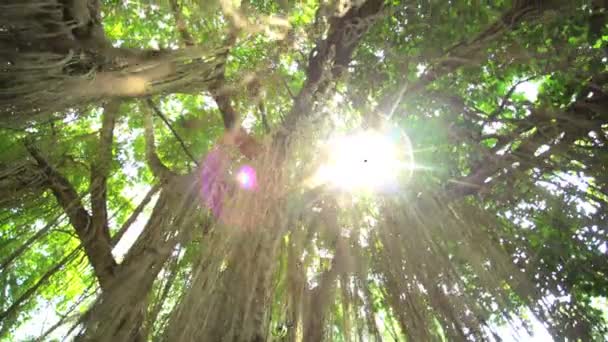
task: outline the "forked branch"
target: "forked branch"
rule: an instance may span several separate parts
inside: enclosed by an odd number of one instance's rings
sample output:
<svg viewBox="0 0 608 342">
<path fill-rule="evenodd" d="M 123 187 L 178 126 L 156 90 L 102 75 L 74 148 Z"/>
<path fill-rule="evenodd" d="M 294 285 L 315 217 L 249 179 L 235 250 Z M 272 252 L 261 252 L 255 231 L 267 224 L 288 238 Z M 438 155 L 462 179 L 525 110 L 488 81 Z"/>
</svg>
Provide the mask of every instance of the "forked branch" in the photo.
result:
<svg viewBox="0 0 608 342">
<path fill-rule="evenodd" d="M 139 107 L 143 110 L 145 146 L 145 156 L 148 164 L 153 174 L 164 182 L 165 182 L 174 177 L 175 175 L 160 159 L 157 154 L 155 144 L 154 130 L 152 113 L 148 105 L 144 104 Z"/>
</svg>

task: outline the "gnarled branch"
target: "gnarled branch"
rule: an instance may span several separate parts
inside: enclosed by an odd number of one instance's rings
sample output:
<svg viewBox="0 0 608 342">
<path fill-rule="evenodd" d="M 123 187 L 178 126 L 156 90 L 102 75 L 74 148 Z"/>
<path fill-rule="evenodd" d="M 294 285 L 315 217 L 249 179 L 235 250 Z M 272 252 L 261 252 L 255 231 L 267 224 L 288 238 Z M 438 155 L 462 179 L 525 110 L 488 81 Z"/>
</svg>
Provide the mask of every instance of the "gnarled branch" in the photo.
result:
<svg viewBox="0 0 608 342">
<path fill-rule="evenodd" d="M 363 36 L 372 25 L 384 6 L 384 1 L 378 0 L 368 0 L 358 7 L 351 8 L 341 17 L 334 17 L 330 19 L 331 24 L 327 38 L 319 42 L 311 52 L 306 73 L 306 80 L 302 88 L 296 97 L 292 108 L 283 123 L 283 132 L 278 136 L 279 144 L 286 138 L 288 133 L 294 129 L 301 118 L 309 116 L 311 113 L 315 95 L 324 91 L 329 83 L 327 81 L 337 78 L 344 72 L 351 60 L 353 53 Z"/>
<path fill-rule="evenodd" d="M 88 259 L 92 266 L 102 289 L 108 288 L 114 279 L 114 271 L 116 263 L 111 252 L 111 246 L 107 235 L 100 229 L 94 230 L 92 224 L 92 218 L 82 204 L 76 191 L 67 179 L 51 166 L 36 147 L 31 144 L 27 144 L 26 147 L 39 166 L 47 176 L 47 185 L 54 195 L 61 207 L 63 208 L 83 245 Z"/>
</svg>

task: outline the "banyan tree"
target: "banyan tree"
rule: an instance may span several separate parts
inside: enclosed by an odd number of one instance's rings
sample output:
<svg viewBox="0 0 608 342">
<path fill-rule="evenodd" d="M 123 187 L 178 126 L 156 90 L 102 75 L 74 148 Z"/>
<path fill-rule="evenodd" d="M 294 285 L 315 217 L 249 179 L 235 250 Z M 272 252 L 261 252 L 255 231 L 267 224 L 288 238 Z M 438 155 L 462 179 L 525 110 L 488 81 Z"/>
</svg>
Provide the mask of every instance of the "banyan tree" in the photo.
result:
<svg viewBox="0 0 608 342">
<path fill-rule="evenodd" d="M 504 341 L 514 340 L 601 341 L 608 338 L 608 1 L 600 0 L 409 1 L 225 0 L 1 0 L 0 13 L 0 341 Z"/>
</svg>

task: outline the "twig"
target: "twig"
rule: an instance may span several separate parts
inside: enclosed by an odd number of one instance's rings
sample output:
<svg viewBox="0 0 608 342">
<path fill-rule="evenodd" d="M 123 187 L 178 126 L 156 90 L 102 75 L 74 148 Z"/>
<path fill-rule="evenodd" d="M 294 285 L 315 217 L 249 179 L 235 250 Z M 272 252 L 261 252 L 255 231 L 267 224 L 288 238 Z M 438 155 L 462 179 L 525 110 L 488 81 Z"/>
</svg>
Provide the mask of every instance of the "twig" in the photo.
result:
<svg viewBox="0 0 608 342">
<path fill-rule="evenodd" d="M 184 141 L 174 129 L 169 121 L 155 105 L 152 100 L 148 98 L 146 101 L 147 103 L 153 110 L 156 115 L 161 118 L 161 119 L 169 129 L 180 144 L 185 153 L 194 163 L 197 167 L 199 164 L 187 147 Z"/>
<path fill-rule="evenodd" d="M 62 259 L 54 266 L 50 269 L 31 287 L 27 290 L 16 300 L 5 311 L 0 313 L 0 321 L 5 319 L 14 315 L 24 302 L 30 299 L 31 296 L 50 278 L 56 273 L 64 267 L 81 249 L 82 245 L 80 245 L 72 251 Z"/>
<path fill-rule="evenodd" d="M 533 79 L 537 77 L 538 76 L 534 75 L 521 80 L 520 80 L 514 84 L 504 96 L 502 99 L 500 104 L 498 108 L 488 115 L 489 120 L 494 118 L 502 112 L 508 101 L 518 86 Z"/>
</svg>

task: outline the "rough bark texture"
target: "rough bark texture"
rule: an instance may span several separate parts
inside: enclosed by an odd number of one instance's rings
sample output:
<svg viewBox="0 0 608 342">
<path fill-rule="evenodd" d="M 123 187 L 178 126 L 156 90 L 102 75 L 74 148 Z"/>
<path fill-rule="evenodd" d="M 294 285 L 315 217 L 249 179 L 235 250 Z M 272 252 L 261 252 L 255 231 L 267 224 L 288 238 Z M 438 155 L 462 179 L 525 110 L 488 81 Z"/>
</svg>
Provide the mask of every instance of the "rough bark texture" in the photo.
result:
<svg viewBox="0 0 608 342">
<path fill-rule="evenodd" d="M 92 266 L 99 281 L 101 288 L 105 289 L 109 288 L 113 281 L 116 264 L 111 252 L 111 245 L 107 231 L 104 231 L 103 226 L 94 228 L 92 224 L 92 219 L 90 215 L 80 202 L 79 196 L 67 179 L 51 166 L 41 154 L 38 149 L 31 145 L 27 147 L 31 154 L 48 178 L 47 183 L 60 205 L 64 208 L 69 219 L 83 245 L 88 259 Z"/>
<path fill-rule="evenodd" d="M 223 56 L 223 51 L 200 47 L 193 47 L 171 51 L 140 50 L 114 47 L 104 34 L 100 16 L 99 1 L 64 1 L 52 0 L 28 1 L 9 1 L 0 5 L 0 20 L 7 29 L 0 39 L 0 62 L 3 66 L 0 83 L 5 90 L 0 97 L 0 123 L 4 126 L 20 126 L 32 121 L 46 121 L 53 118 L 53 112 L 72 107 L 83 106 L 91 102 L 110 98 L 125 97 L 141 97 L 168 91 L 174 92 L 203 90 L 216 79 L 216 64 L 224 63 L 215 56 Z"/>
</svg>

